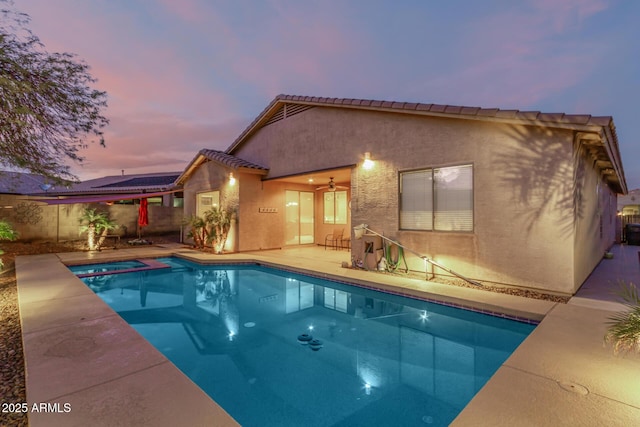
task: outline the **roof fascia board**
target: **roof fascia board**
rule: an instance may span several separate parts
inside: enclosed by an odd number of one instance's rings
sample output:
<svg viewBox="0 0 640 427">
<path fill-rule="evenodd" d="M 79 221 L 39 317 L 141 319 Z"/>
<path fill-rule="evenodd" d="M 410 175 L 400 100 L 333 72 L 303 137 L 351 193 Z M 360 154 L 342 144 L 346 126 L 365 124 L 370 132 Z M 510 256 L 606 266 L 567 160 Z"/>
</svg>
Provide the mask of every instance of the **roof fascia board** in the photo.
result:
<svg viewBox="0 0 640 427">
<path fill-rule="evenodd" d="M 231 154 L 240 146 L 266 122 L 270 119 L 271 115 L 276 111 L 284 104 L 290 104 L 305 105 L 317 107 L 350 109 L 355 110 L 363 110 L 377 112 L 447 118 L 462 120 L 470 120 L 517 125 L 533 126 L 551 128 L 572 130 L 592 132 L 597 131 L 604 126 L 593 124 L 568 123 L 519 118 L 513 118 L 442 112 L 423 110 L 400 109 L 381 106 L 360 105 L 346 104 L 333 104 L 319 101 L 299 100 L 290 100 L 277 97 L 239 137 L 224 153 Z"/>
<path fill-rule="evenodd" d="M 617 138 L 612 129 L 613 123 L 608 126 L 603 126 L 603 141 L 607 154 L 613 165 L 614 170 L 617 176 L 623 194 L 627 194 L 628 190 L 625 177 L 618 144 Z"/>
<path fill-rule="evenodd" d="M 261 175 L 266 175 L 269 171 L 259 169 L 249 168 L 242 166 L 236 166 L 236 167 L 225 164 L 214 159 L 211 159 L 202 154 L 198 154 L 187 167 L 183 173 L 176 179 L 176 185 L 183 185 L 184 183 L 195 171 L 198 168 L 203 164 L 209 162 L 213 162 L 222 167 L 228 169 L 239 172 L 256 174 Z"/>
<path fill-rule="evenodd" d="M 185 181 L 189 178 L 196 169 L 208 159 L 204 156 L 202 154 L 198 153 L 194 158 L 187 166 L 184 171 L 176 180 L 176 185 L 183 185 Z"/>
<path fill-rule="evenodd" d="M 224 152 L 232 155 L 234 150 L 244 143 L 245 140 L 256 131 L 266 122 L 267 122 L 273 113 L 278 110 L 280 106 L 286 103 L 294 103 L 304 105 L 323 105 L 318 103 L 300 102 L 293 102 L 284 100 L 277 97 L 271 103 L 254 121 L 249 127 L 244 130 L 240 135 Z"/>
</svg>

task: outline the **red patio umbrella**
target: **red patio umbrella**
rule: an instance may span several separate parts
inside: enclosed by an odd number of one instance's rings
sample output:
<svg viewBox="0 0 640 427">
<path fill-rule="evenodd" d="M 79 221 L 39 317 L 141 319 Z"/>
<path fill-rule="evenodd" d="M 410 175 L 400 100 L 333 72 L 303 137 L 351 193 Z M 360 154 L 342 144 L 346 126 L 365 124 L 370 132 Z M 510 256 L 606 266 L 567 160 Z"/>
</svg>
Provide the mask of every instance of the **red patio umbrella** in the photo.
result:
<svg viewBox="0 0 640 427">
<path fill-rule="evenodd" d="M 146 198 L 142 198 L 140 202 L 138 220 L 138 238 L 140 238 L 141 234 L 141 230 L 143 226 L 148 226 L 148 203 Z"/>
</svg>

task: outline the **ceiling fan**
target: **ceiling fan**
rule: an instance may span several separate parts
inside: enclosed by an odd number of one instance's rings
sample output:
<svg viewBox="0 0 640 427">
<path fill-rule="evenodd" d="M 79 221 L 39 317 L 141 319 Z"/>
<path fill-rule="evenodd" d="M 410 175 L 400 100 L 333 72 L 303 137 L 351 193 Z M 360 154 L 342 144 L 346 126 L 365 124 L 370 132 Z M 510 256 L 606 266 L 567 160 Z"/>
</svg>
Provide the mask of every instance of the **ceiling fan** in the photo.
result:
<svg viewBox="0 0 640 427">
<path fill-rule="evenodd" d="M 330 177 L 330 179 L 327 185 L 318 187 L 317 186 L 316 191 L 319 190 L 327 189 L 329 191 L 336 191 L 336 189 L 347 189 L 348 187 L 341 186 L 336 184 L 333 179 L 333 177 Z"/>
</svg>

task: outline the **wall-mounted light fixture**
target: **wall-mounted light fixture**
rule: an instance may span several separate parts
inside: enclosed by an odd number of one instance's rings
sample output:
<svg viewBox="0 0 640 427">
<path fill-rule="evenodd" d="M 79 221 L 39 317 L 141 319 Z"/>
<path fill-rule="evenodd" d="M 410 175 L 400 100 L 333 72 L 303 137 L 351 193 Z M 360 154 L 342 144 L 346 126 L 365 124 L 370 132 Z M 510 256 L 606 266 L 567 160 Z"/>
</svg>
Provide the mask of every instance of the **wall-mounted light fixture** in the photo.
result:
<svg viewBox="0 0 640 427">
<path fill-rule="evenodd" d="M 230 173 L 229 174 L 229 184 L 233 186 L 236 182 L 236 178 L 234 176 L 232 172 Z"/>
<path fill-rule="evenodd" d="M 371 153 L 369 152 L 365 152 L 364 157 L 363 167 L 365 170 L 369 170 L 373 168 L 374 167 L 374 163 L 372 159 L 371 158 Z"/>
</svg>

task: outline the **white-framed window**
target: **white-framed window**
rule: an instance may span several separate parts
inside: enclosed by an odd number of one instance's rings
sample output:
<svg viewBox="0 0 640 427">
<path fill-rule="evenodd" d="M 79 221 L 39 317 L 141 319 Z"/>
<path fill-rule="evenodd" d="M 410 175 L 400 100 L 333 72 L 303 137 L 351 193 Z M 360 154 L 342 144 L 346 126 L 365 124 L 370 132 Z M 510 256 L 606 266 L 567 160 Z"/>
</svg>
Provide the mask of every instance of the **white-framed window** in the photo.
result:
<svg viewBox="0 0 640 427">
<path fill-rule="evenodd" d="M 347 224 L 348 208 L 347 191 L 333 191 L 324 193 L 324 224 Z"/>
<path fill-rule="evenodd" d="M 406 230 L 466 231 L 473 231 L 473 165 L 460 165 L 455 166 L 400 172 L 400 228 Z"/>
<path fill-rule="evenodd" d="M 197 194 L 196 205 L 196 216 L 203 217 L 204 213 L 209 210 L 215 207 L 219 207 L 220 203 L 220 192 L 216 190 L 216 191 L 203 192 Z"/>
</svg>

